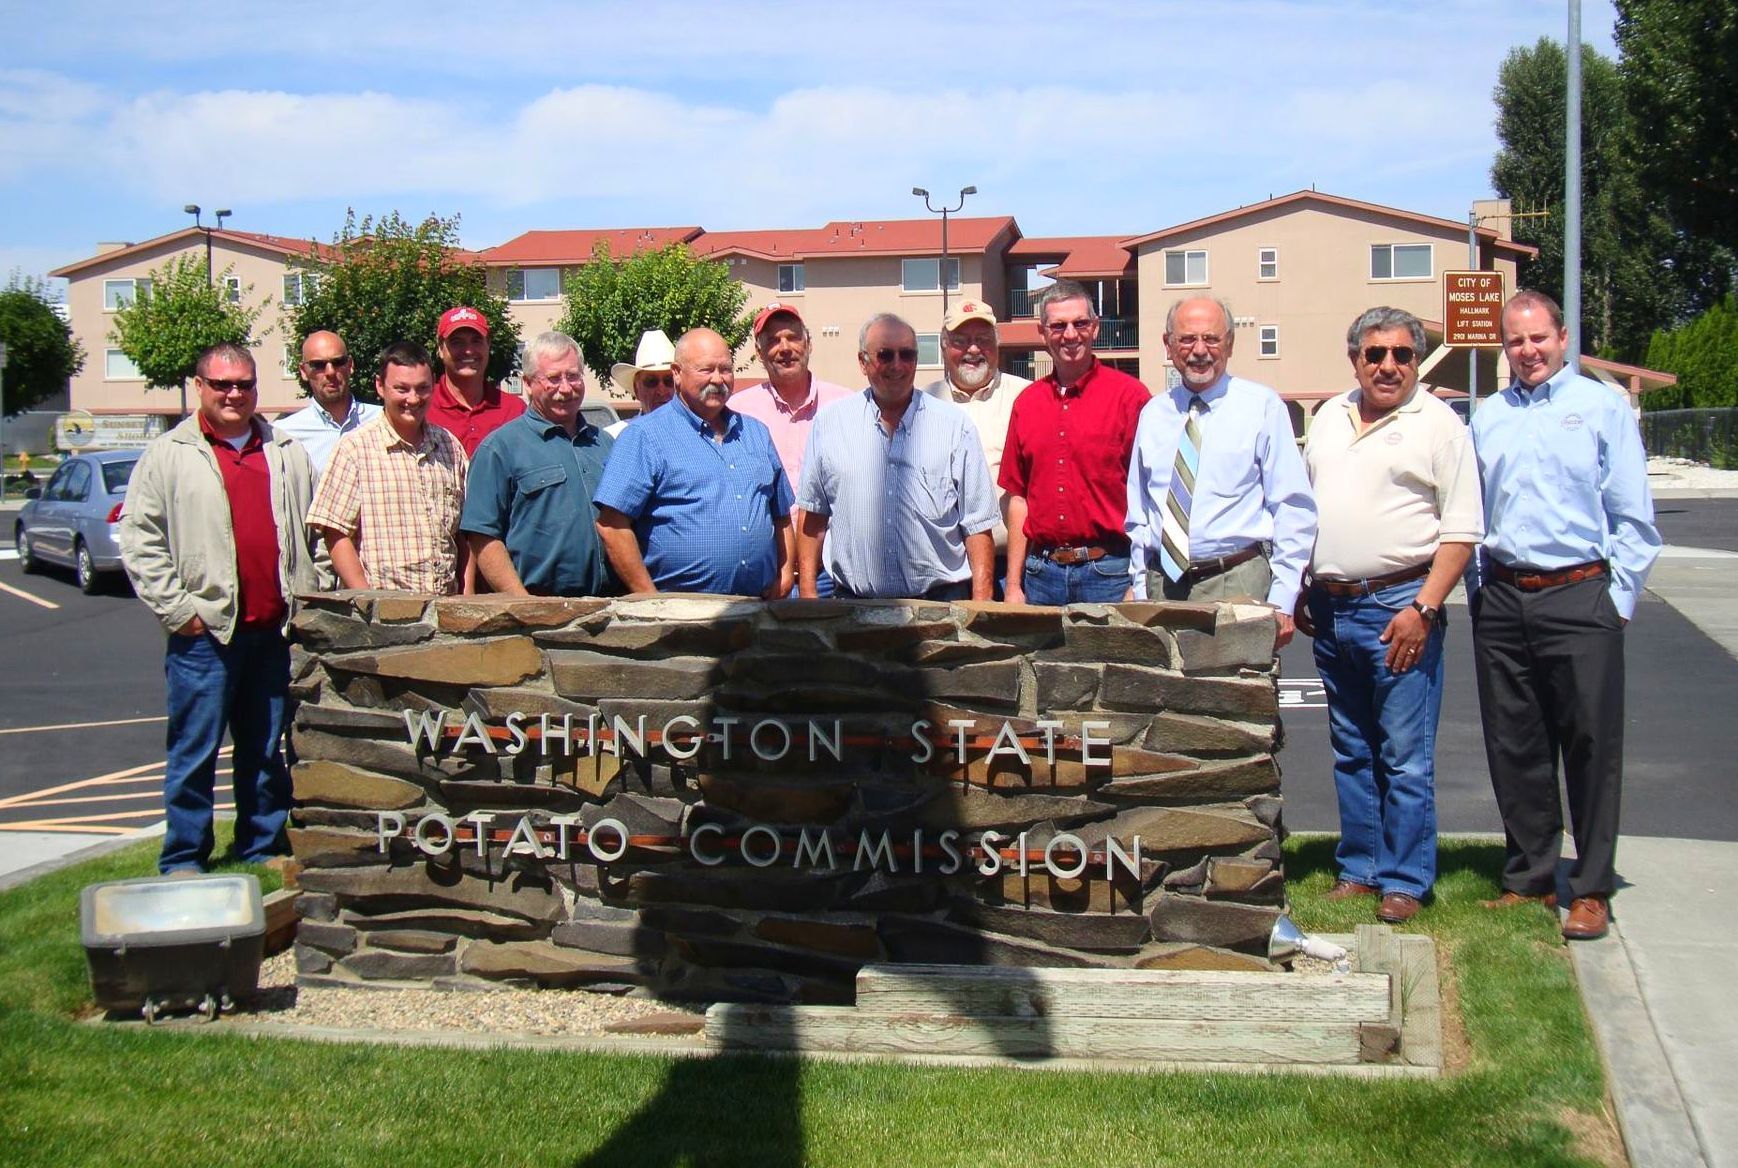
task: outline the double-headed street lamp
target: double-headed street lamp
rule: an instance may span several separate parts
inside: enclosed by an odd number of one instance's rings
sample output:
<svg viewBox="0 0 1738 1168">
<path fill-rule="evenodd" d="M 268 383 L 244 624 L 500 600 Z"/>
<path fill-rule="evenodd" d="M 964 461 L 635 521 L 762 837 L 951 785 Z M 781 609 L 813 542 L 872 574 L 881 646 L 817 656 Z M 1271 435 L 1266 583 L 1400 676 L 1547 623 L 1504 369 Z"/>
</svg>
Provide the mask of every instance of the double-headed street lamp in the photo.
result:
<svg viewBox="0 0 1738 1168">
<path fill-rule="evenodd" d="M 957 204 L 951 207 L 946 206 L 938 207 L 931 205 L 929 192 L 922 188 L 916 187 L 912 188 L 912 195 L 923 198 L 927 210 L 933 214 L 938 213 L 942 216 L 941 255 L 939 281 L 942 297 L 942 311 L 944 326 L 948 307 L 948 216 L 962 209 L 966 196 L 977 194 L 976 186 L 967 186 L 960 189 Z"/>
<path fill-rule="evenodd" d="M 205 227 L 200 220 L 201 208 L 198 204 L 184 204 L 184 212 L 195 217 L 195 226 L 205 234 L 205 256 L 208 287 L 213 281 L 212 241 L 211 232 L 214 229 Z M 229 209 L 217 209 L 214 214 L 217 221 L 215 229 L 222 230 L 223 220 L 234 213 Z"/>
</svg>

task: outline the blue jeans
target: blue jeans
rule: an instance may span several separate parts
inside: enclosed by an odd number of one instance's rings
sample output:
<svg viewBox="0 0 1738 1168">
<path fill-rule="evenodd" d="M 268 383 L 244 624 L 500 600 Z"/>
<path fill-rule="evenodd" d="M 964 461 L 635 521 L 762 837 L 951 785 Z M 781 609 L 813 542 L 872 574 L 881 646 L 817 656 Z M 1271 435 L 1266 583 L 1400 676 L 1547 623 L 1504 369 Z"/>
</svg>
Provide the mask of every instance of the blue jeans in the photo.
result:
<svg viewBox="0 0 1738 1168">
<path fill-rule="evenodd" d="M 236 814 L 234 846 L 238 858 L 256 862 L 285 851 L 284 826 L 292 800 L 291 784 L 282 749 L 289 678 L 288 644 L 276 629 L 256 631 L 237 631 L 227 646 L 208 633 L 193 637 L 169 635 L 165 663 L 169 714 L 165 792 L 167 828 L 158 868 L 165 874 L 180 869 L 205 870 L 213 849 L 213 812 L 216 763 L 226 725 L 232 742 L 232 784 Z"/>
<path fill-rule="evenodd" d="M 1320 587 L 1309 590 L 1309 611 L 1315 625 L 1314 656 L 1327 698 L 1341 830 L 1336 856 L 1341 879 L 1422 898 L 1434 884 L 1436 864 L 1436 811 L 1434 793 L 1434 748 L 1442 697 L 1444 626 L 1439 622 L 1431 628 L 1418 663 L 1403 673 L 1392 673 L 1385 663 L 1388 647 L 1378 639 L 1393 617 L 1412 603 L 1424 582 L 1418 579 L 1357 598 L 1330 597 Z"/>
<path fill-rule="evenodd" d="M 1114 603 L 1122 601 L 1130 587 L 1129 558 L 1125 555 L 1105 555 L 1099 560 L 1066 565 L 1058 564 L 1037 555 L 1028 555 L 1024 560 L 1023 587 L 1027 602 L 1031 604 L 1059 606 L 1074 603 Z"/>
</svg>

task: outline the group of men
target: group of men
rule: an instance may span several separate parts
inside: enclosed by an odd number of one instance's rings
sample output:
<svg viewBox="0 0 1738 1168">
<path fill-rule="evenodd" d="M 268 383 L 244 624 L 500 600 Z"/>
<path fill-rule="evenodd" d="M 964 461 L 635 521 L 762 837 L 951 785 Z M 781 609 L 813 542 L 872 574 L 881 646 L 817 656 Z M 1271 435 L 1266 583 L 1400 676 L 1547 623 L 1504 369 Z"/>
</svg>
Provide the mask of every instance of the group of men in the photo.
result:
<svg viewBox="0 0 1738 1168">
<path fill-rule="evenodd" d="M 254 360 L 245 349 L 219 345 L 198 364 L 199 412 L 152 445 L 135 474 L 122 532 L 128 572 L 167 630 L 170 719 L 165 872 L 208 863 L 214 764 L 225 723 L 235 744 L 236 854 L 248 860 L 280 851 L 290 789 L 280 750 L 287 684 L 285 634 L 296 594 L 321 586 L 570 596 L 669 590 L 760 596 L 968 599 L 1055 605 L 1140 599 L 1252 599 L 1274 608 L 1281 648 L 1300 630 L 1310 637 L 1326 691 L 1342 828 L 1333 898 L 1376 897 L 1379 918 L 1400 923 L 1414 916 L 1435 882 L 1434 744 L 1443 680 L 1444 601 L 1458 580 L 1468 578 L 1487 752 L 1509 846 L 1500 905 L 1552 902 L 1562 817 L 1556 775 L 1563 764 L 1576 847 L 1566 937 L 1602 936 L 1608 922 L 1621 765 L 1622 633 L 1657 547 L 1637 428 L 1622 399 L 1569 369 L 1561 311 L 1543 295 L 1523 291 L 1504 308 L 1503 336 L 1514 379 L 1466 424 L 1417 383 L 1425 329 L 1409 312 L 1375 307 L 1353 322 L 1346 339 L 1356 387 L 1321 406 L 1301 456 L 1283 403 L 1272 389 L 1229 374 L 1235 322 L 1222 301 L 1186 298 L 1167 313 L 1164 341 L 1177 381 L 1159 394 L 1094 355 L 1100 319 L 1086 288 L 1060 280 L 1036 298 L 1035 314 L 1053 368 L 1034 383 L 1001 371 L 995 313 L 971 299 L 948 312 L 940 340 L 944 377 L 918 390 L 917 332 L 893 313 L 872 316 L 857 337 L 862 391 L 827 383 L 809 371 L 812 339 L 798 307 L 771 303 L 754 316 L 750 335 L 767 380 L 736 392 L 733 348 L 714 330 L 648 334 L 612 375 L 642 406 L 633 422 L 600 430 L 583 420 L 584 371 L 578 344 L 555 331 L 533 338 L 522 357 L 525 402 L 487 381 L 488 321 L 473 308 L 451 309 L 436 329 L 441 376 L 420 344 L 398 342 L 378 357 L 375 408 L 350 395 L 351 355 L 332 332 L 306 338 L 300 369 L 314 402 L 274 427 L 257 420 Z"/>
</svg>

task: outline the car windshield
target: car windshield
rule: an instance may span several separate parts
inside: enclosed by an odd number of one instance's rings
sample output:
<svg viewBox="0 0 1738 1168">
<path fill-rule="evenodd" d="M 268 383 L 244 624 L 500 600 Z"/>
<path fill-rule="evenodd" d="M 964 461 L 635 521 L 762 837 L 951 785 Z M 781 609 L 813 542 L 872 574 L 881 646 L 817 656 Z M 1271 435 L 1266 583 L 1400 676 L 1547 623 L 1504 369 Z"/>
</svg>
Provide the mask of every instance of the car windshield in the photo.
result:
<svg viewBox="0 0 1738 1168">
<path fill-rule="evenodd" d="M 137 460 L 106 462 L 102 464 L 103 481 L 107 493 L 112 495 L 122 493 L 126 487 Z"/>
</svg>

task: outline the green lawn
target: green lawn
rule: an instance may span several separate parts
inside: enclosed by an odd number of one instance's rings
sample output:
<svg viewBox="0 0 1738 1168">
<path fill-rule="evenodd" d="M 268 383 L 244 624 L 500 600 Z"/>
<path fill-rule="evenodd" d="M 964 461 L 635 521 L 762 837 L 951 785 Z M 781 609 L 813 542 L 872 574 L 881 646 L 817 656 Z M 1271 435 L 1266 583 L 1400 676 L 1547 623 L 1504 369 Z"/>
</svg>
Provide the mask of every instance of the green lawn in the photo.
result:
<svg viewBox="0 0 1738 1168">
<path fill-rule="evenodd" d="M 1475 902 L 1495 893 L 1500 848 L 1456 842 L 1444 844 L 1439 899 L 1412 923 L 1453 950 L 1466 1039 L 1465 1069 L 1439 1082 L 1377 1081 L 1298 1076 L 1068 1074 L 854 1065 L 745 1057 L 681 1060 L 500 1050 L 488 1052 L 346 1046 L 92 1025 L 74 1019 L 88 1008 L 75 900 L 83 883 L 150 872 L 152 851 L 145 846 L 0 894 L 0 1161 L 10 1165 L 552 1165 L 619 1164 L 870 1165 L 995 1164 L 1376 1166 L 1593 1164 L 1578 1153 L 1572 1126 L 1609 1142 L 1601 1073 L 1553 917 L 1542 909 L 1490 914 Z M 1295 918 L 1307 930 L 1349 932 L 1370 908 L 1323 904 L 1331 873 L 1331 842 L 1307 838 L 1288 845 Z"/>
</svg>

